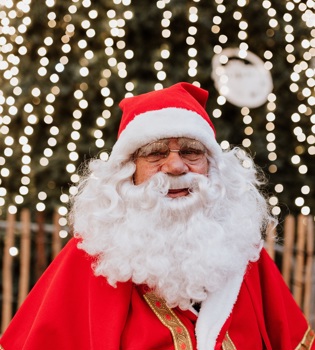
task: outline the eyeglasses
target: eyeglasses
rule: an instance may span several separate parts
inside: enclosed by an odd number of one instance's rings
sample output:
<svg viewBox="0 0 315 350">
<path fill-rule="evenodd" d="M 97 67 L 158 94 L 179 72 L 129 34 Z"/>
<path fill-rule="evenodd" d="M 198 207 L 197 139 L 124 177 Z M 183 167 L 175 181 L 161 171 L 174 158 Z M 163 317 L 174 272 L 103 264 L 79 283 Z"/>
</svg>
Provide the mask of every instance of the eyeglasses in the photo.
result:
<svg viewBox="0 0 315 350">
<path fill-rule="evenodd" d="M 160 164 L 168 157 L 171 152 L 177 152 L 184 162 L 188 164 L 197 164 L 205 158 L 206 149 L 204 145 L 200 142 L 196 140 L 185 138 L 179 138 L 178 140 L 180 147 L 178 150 L 170 149 L 168 145 L 169 140 L 166 139 L 150 143 L 140 148 L 134 155 L 134 159 L 140 158 L 144 158 L 147 162 L 155 164 Z"/>
</svg>

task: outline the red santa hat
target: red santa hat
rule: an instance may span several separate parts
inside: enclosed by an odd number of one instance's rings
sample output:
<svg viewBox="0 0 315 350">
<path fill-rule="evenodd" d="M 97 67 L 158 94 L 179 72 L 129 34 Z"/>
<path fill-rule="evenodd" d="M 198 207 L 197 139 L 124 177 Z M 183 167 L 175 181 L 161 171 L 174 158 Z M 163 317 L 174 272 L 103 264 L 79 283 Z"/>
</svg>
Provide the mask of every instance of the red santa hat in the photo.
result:
<svg viewBox="0 0 315 350">
<path fill-rule="evenodd" d="M 136 150 L 142 146 L 149 143 L 163 138 L 180 137 L 186 137 L 198 140 L 204 144 L 212 153 L 220 149 L 215 139 L 215 129 L 205 108 L 208 97 L 208 92 L 192 84 L 181 82 L 167 88 L 123 99 L 119 105 L 123 112 L 118 135 L 118 139 L 112 150 L 111 158 L 116 161 L 129 159 Z"/>
</svg>

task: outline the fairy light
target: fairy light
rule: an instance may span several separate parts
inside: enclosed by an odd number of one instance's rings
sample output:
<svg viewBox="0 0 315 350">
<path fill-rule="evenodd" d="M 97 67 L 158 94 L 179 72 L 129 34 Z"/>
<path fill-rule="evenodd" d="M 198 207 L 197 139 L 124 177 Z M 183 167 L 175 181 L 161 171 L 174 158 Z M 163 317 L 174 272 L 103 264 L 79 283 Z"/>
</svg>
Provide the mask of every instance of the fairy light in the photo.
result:
<svg viewBox="0 0 315 350">
<path fill-rule="evenodd" d="M 19 251 L 17 247 L 10 247 L 9 250 L 9 254 L 13 257 L 17 256 L 19 253 Z"/>
<path fill-rule="evenodd" d="M 312 133 L 308 136 L 302 126 L 302 122 L 304 118 L 310 118 L 313 102 L 311 90 L 314 86 L 313 80 L 314 74 L 314 69 L 310 68 L 310 61 L 315 57 L 314 45 L 314 39 L 310 40 L 304 38 L 301 42 L 301 47 L 304 51 L 303 60 L 299 61 L 295 55 L 295 46 L 291 45 L 294 40 L 294 29 L 290 22 L 292 18 L 292 12 L 296 9 L 296 5 L 292 2 L 288 2 L 286 6 L 287 12 L 284 16 L 284 20 L 288 23 L 285 27 L 286 36 L 285 37 L 287 44 L 285 48 L 287 53 L 287 61 L 292 64 L 291 83 L 290 88 L 291 92 L 297 94 L 301 102 L 296 111 L 292 114 L 291 119 L 294 124 L 293 133 L 295 135 L 297 142 L 302 145 L 295 148 L 296 154 L 291 156 L 291 161 L 300 175 L 307 174 L 308 168 L 303 160 L 303 155 L 307 149 L 310 156 L 309 150 L 314 141 Z M 311 10 L 315 4 L 312 0 L 305 4 L 300 3 L 297 7 L 303 13 L 301 17 L 310 28 L 314 22 L 314 14 Z M 309 186 L 306 192 L 306 187 L 302 187 L 301 192 L 301 197 L 295 198 L 295 205 L 301 208 L 301 213 L 307 216 L 310 212 L 310 208 L 305 204 L 306 198 L 310 191 Z M 302 76 L 306 78 L 308 87 L 301 85 Z M 309 147 L 302 146 L 304 144 L 308 144 Z M 307 80 L 308 76 L 311 78 Z"/>
<path fill-rule="evenodd" d="M 276 139 L 276 135 L 275 133 L 276 129 L 275 125 L 276 121 L 276 107 L 277 109 L 276 100 L 276 96 L 273 92 L 268 95 L 267 111 L 266 118 L 266 124 L 265 128 L 267 133 L 266 134 L 266 139 L 267 143 L 266 146 L 268 153 L 268 158 L 270 162 L 268 169 L 270 173 L 276 173 L 278 169 L 275 163 L 278 158 L 277 152 Z M 275 214 L 279 213 L 280 208 L 274 205 L 273 212 Z M 270 57 L 272 56 L 270 53 Z M 267 56 L 265 52 L 266 57 Z"/>
<path fill-rule="evenodd" d="M 57 140 L 60 130 L 54 123 L 54 117 L 55 110 L 53 104 L 56 100 L 60 92 L 58 87 L 53 85 L 59 82 L 59 77 L 65 69 L 66 66 L 69 61 L 67 55 L 71 50 L 70 43 L 75 31 L 75 27 L 70 23 L 71 19 L 71 15 L 70 12 L 63 17 L 64 22 L 67 23 L 64 34 L 61 40 L 63 44 L 61 48 L 61 55 L 58 62 L 56 63 L 54 71 L 51 75 L 50 78 L 52 85 L 45 99 L 46 106 L 45 109 L 46 114 L 44 118 L 44 121 L 49 129 L 51 135 L 47 140 L 47 147 L 43 150 L 43 154 L 40 160 L 41 167 L 48 167 L 50 163 L 50 160 L 54 154 L 54 149 L 58 144 Z M 46 192 L 43 192 L 36 207 L 38 211 L 44 211 L 46 206 L 44 202 L 47 198 Z M 39 74 L 46 75 L 47 71 L 45 67 L 49 65 L 49 60 L 44 57 L 41 61 L 42 66 L 39 71 Z M 44 40 L 45 47 L 42 48 L 42 52 L 47 51 L 49 47 L 53 44 L 53 39 L 47 36 Z M 57 24 L 53 21 L 56 17 L 55 13 L 51 12 L 48 14 L 49 24 L 51 28 Z M 68 8 L 74 12 L 74 6 Z M 69 170 L 69 163 L 65 168 Z"/>
<path fill-rule="evenodd" d="M 265 127 L 266 131 L 266 148 L 268 152 L 268 159 L 270 162 L 268 169 L 271 174 L 277 172 L 278 170 L 276 163 L 278 157 L 277 152 L 276 127 L 277 105 L 276 103 L 277 97 L 273 92 L 268 95 L 268 101 L 266 107 L 266 123 Z M 271 40 L 273 40 L 274 34 L 277 29 L 279 24 L 277 18 L 277 12 L 272 6 L 271 1 L 263 1 L 263 7 L 265 8 L 267 16 L 269 17 L 269 28 L 266 32 L 266 36 Z M 269 199 L 269 202 L 272 207 L 272 213 L 275 215 L 279 215 L 281 212 L 277 195 L 275 195 Z M 266 50 L 264 53 L 265 65 L 265 69 L 272 70 L 273 66 L 272 62 L 273 58 L 273 52 L 270 50 Z M 283 192 L 283 185 L 278 183 L 275 187 L 275 192 L 279 194 Z"/>
<path fill-rule="evenodd" d="M 212 27 L 211 28 L 212 32 L 217 35 L 218 39 L 218 43 L 214 48 L 214 52 L 215 54 L 219 54 L 221 53 L 223 48 L 222 45 L 224 45 L 228 40 L 228 38 L 225 34 L 221 34 L 221 30 L 220 25 L 222 21 L 222 16 L 224 13 L 226 8 L 225 7 L 222 3 L 224 1 L 220 0 L 215 0 L 217 13 L 212 19 L 213 23 Z M 217 101 L 217 106 L 218 108 L 214 110 L 213 114 L 214 114 L 215 118 L 217 118 L 221 117 L 222 113 L 220 106 L 224 105 L 226 101 L 225 97 L 221 95 L 219 95 Z M 221 56 L 221 61 L 223 57 L 224 58 L 225 57 Z M 223 63 L 222 60 L 221 63 Z"/>
<path fill-rule="evenodd" d="M 247 55 L 248 45 L 246 41 L 248 35 L 246 31 L 248 27 L 248 23 L 242 18 L 242 13 L 238 10 L 234 15 L 234 19 L 238 21 L 239 32 L 238 33 L 238 37 L 240 41 L 239 48 L 239 57 L 245 59 L 246 59 Z M 245 125 L 244 131 L 245 137 L 242 142 L 242 144 L 245 148 L 249 148 L 251 145 L 251 141 L 250 137 L 254 134 L 254 130 L 251 125 L 252 118 L 250 114 L 250 109 L 247 107 L 243 107 L 241 111 L 243 118 L 243 122 Z M 241 7 L 245 7 L 247 5 L 246 1 L 238 1 L 238 5 Z"/>
<path fill-rule="evenodd" d="M 155 85 L 155 90 L 163 88 L 163 81 L 168 78 L 166 72 L 164 69 L 164 61 L 168 59 L 170 56 L 169 46 L 167 42 L 170 40 L 171 34 L 170 26 L 172 17 L 173 16 L 171 11 L 165 9 L 167 4 L 171 1 L 162 0 L 164 1 L 157 1 L 156 3 L 157 9 L 164 10 L 162 13 L 163 17 L 161 21 L 161 35 L 165 40 L 165 41 L 160 48 L 160 59 L 154 63 L 154 68 L 156 72 L 156 76 L 158 81 Z"/>
<path fill-rule="evenodd" d="M 188 54 L 189 58 L 188 63 L 188 76 L 193 77 L 197 76 L 198 70 L 198 62 L 196 58 L 198 52 L 194 45 L 196 43 L 195 36 L 197 33 L 197 29 L 195 25 L 198 20 L 198 8 L 195 6 L 191 6 L 188 11 L 189 15 L 188 19 L 191 24 L 188 29 L 188 35 L 186 39 L 186 43 L 188 46 Z"/>
<path fill-rule="evenodd" d="M 241 113 L 243 116 L 243 123 L 245 124 L 244 133 L 246 136 L 247 137 L 243 139 L 242 144 L 245 148 L 249 148 L 251 144 L 251 141 L 249 137 L 253 134 L 253 128 L 250 126 L 252 122 L 252 118 L 249 113 L 250 113 L 250 111 L 248 107 L 244 107 L 241 109 Z"/>
</svg>

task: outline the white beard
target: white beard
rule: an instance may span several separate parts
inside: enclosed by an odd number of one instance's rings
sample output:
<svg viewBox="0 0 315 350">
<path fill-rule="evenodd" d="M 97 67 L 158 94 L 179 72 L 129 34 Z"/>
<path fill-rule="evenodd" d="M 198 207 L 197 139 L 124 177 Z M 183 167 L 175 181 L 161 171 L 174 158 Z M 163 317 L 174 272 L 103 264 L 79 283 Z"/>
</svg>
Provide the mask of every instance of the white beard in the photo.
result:
<svg viewBox="0 0 315 350">
<path fill-rule="evenodd" d="M 92 255 L 96 255 L 98 259 L 94 267 L 95 274 L 105 276 L 111 285 L 130 280 L 137 284 L 146 284 L 155 290 L 157 294 L 165 299 L 170 307 L 178 306 L 185 310 L 194 302 L 200 302 L 206 299 L 208 294 L 218 290 L 223 287 L 227 280 L 236 274 L 243 274 L 248 263 L 258 258 L 262 243 L 260 231 L 263 214 L 257 208 L 257 197 L 253 198 L 244 204 L 243 198 L 234 198 L 228 195 L 225 188 L 221 186 L 216 174 L 212 174 L 211 179 L 205 176 L 191 173 L 177 178 L 158 173 L 147 182 L 136 187 L 128 179 L 120 184 L 117 191 L 121 200 L 115 203 L 104 202 L 100 205 L 103 209 L 93 215 L 83 227 L 78 224 L 75 228 L 83 239 L 80 247 Z M 166 196 L 169 188 L 184 188 L 188 186 L 191 190 L 189 196 L 171 199 Z M 109 203 L 111 207 L 116 206 L 116 210 L 105 210 Z M 174 181 L 181 181 L 177 185 Z"/>
</svg>

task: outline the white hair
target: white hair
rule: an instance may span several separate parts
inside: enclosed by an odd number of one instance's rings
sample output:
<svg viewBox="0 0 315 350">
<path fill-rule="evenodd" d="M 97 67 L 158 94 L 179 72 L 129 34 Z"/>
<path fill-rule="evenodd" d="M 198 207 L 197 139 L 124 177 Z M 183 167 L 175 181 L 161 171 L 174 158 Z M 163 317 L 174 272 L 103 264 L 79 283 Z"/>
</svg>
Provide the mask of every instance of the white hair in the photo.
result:
<svg viewBox="0 0 315 350">
<path fill-rule="evenodd" d="M 166 300 L 171 307 L 178 306 L 185 309 L 193 303 L 205 300 L 207 293 L 213 292 L 222 286 L 235 273 L 244 272 L 249 261 L 257 260 L 263 243 L 262 234 L 272 218 L 269 213 L 267 201 L 259 190 L 262 180 L 251 158 L 243 151 L 237 148 L 209 158 L 209 176 L 191 173 L 177 177 L 159 173 L 143 184 L 135 186 L 132 180 L 135 169 L 135 163 L 129 160 L 122 165 L 93 159 L 89 164 L 89 171 L 79 185 L 79 190 L 72 200 L 71 219 L 75 233 L 81 240 L 79 247 L 96 258 L 93 266 L 95 274 L 105 276 L 112 286 L 131 279 L 135 284 L 147 284 Z M 168 188 L 189 187 L 191 193 L 187 197 L 171 198 L 166 197 Z"/>
</svg>

